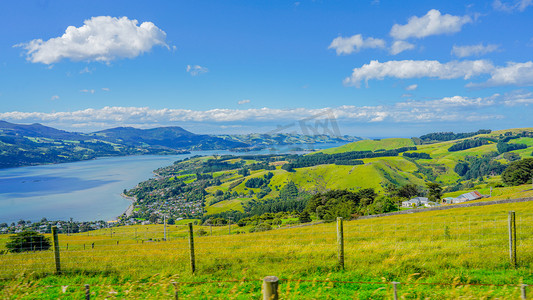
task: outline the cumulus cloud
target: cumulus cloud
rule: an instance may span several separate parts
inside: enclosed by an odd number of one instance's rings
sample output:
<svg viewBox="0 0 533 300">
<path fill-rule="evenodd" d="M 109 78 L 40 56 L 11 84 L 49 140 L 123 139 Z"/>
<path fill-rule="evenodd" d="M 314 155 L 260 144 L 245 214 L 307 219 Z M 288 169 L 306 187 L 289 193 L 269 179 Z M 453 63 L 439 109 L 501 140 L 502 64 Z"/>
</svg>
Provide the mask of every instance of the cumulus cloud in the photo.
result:
<svg viewBox="0 0 533 300">
<path fill-rule="evenodd" d="M 192 76 L 196 76 L 208 72 L 208 68 L 197 65 L 187 65 L 186 70 Z"/>
<path fill-rule="evenodd" d="M 57 95 L 53 95 L 51 98 L 52 101 L 57 100 L 59 100 L 60 97 Z"/>
<path fill-rule="evenodd" d="M 397 40 L 404 40 L 412 37 L 415 38 L 422 38 L 433 35 L 448 34 L 459 32 L 464 25 L 473 21 L 469 16 L 455 16 L 448 14 L 442 15 L 437 9 L 432 9 L 425 15 L 421 17 L 414 16 L 409 19 L 407 24 L 403 25 L 395 24 L 390 31 L 390 35 Z"/>
<path fill-rule="evenodd" d="M 395 41 L 392 45 L 390 50 L 390 54 L 395 55 L 400 53 L 404 51 L 414 49 L 415 47 L 414 45 L 408 42 L 404 41 Z"/>
<path fill-rule="evenodd" d="M 95 90 L 93 89 L 83 89 L 81 90 L 80 91 L 80 92 L 94 94 L 95 92 Z"/>
<path fill-rule="evenodd" d="M 337 55 L 346 54 L 350 54 L 355 52 L 359 52 L 363 48 L 385 48 L 385 40 L 369 37 L 365 39 L 361 34 L 357 34 L 350 37 L 338 37 L 333 40 L 327 49 L 335 49 Z"/>
<path fill-rule="evenodd" d="M 521 86 L 533 86 L 533 62 L 531 61 L 522 63 L 510 62 L 505 67 L 501 67 L 497 68 L 492 72 L 491 77 L 487 82 L 479 84 L 472 84 L 469 86 L 478 86 L 482 87 L 491 86 L 514 85 Z"/>
<path fill-rule="evenodd" d="M 110 91 L 110 88 L 104 88 L 106 87 L 100 89 L 102 89 L 102 90 L 107 92 Z"/>
<path fill-rule="evenodd" d="M 155 46 L 169 47 L 165 42 L 166 33 L 150 22 L 144 22 L 138 26 L 138 20 L 131 20 L 126 17 L 117 18 L 108 16 L 97 16 L 85 21 L 82 27 L 69 26 L 62 36 L 43 41 L 42 39 L 35 39 L 29 42 L 16 45 L 25 49 L 28 60 L 34 63 L 52 64 L 68 58 L 73 61 L 88 61 L 109 62 L 121 58 L 133 58 L 150 50 Z"/>
<path fill-rule="evenodd" d="M 493 3 L 493 8 L 496 10 L 504 11 L 509 12 L 518 11 L 522 12 L 523 11 L 529 6 L 533 5 L 533 0 L 521 0 L 507 1 L 503 2 L 499 0 L 495 0 Z"/>
<path fill-rule="evenodd" d="M 469 56 L 478 56 L 493 52 L 498 50 L 499 46 L 497 45 L 492 44 L 486 45 L 486 46 L 481 43 L 476 45 L 462 46 L 458 46 L 454 45 L 452 49 L 451 54 L 461 58 Z"/>
<path fill-rule="evenodd" d="M 410 91 L 416 90 L 418 86 L 417 84 L 413 84 L 408 86 L 405 88 L 405 90 Z"/>
<path fill-rule="evenodd" d="M 250 103 L 250 100 L 248 99 L 243 99 L 245 100 L 238 101 L 239 106 L 240 105 L 248 103 Z"/>
<path fill-rule="evenodd" d="M 359 87 L 362 80 L 367 83 L 369 79 L 373 79 L 382 80 L 386 77 L 391 77 L 403 79 L 413 78 L 430 77 L 442 79 L 449 79 L 462 78 L 467 79 L 482 74 L 490 73 L 494 68 L 491 62 L 485 60 L 465 61 L 454 61 L 446 63 L 442 63 L 434 60 L 422 60 L 418 61 L 414 60 L 390 61 L 382 63 L 374 59 L 368 64 L 363 65 L 362 67 L 353 69 L 352 75 L 344 80 L 344 84 Z"/>
</svg>

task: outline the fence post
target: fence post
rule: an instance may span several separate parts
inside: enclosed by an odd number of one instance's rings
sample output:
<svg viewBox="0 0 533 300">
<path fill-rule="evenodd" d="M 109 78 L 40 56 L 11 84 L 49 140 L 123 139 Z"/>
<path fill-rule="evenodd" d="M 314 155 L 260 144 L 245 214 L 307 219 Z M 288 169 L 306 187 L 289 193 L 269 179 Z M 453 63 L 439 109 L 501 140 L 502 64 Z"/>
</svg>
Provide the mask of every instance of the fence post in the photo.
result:
<svg viewBox="0 0 533 300">
<path fill-rule="evenodd" d="M 516 247 L 516 224 L 515 213 L 514 211 L 510 211 L 508 220 L 509 224 L 509 245 L 510 261 L 512 266 L 516 268 L 517 264 Z"/>
<path fill-rule="evenodd" d="M 279 280 L 278 277 L 274 276 L 266 276 L 263 280 L 263 300 L 278 300 L 278 284 Z"/>
<path fill-rule="evenodd" d="M 193 223 L 191 222 L 188 223 L 189 233 L 189 242 L 190 254 L 190 258 L 191 272 L 194 273 L 195 271 L 195 258 L 194 247 L 193 228 Z"/>
<path fill-rule="evenodd" d="M 85 287 L 85 298 L 86 300 L 90 300 L 90 288 L 89 284 L 86 284 Z"/>
<path fill-rule="evenodd" d="M 173 284 L 175 292 L 174 293 L 174 299 L 177 300 L 178 300 L 178 287 L 177 282 L 173 281 L 171 283 Z"/>
<path fill-rule="evenodd" d="M 210 234 L 212 237 L 212 224 L 209 224 L 210 230 Z"/>
<path fill-rule="evenodd" d="M 344 248 L 343 227 L 343 221 L 342 217 L 337 217 L 337 232 L 338 252 L 338 259 L 339 267 L 344 270 Z"/>
<path fill-rule="evenodd" d="M 52 229 L 53 241 L 54 253 L 56 269 L 56 273 L 59 274 L 61 273 L 60 262 L 60 254 L 57 231 L 57 227 L 56 226 L 52 226 L 51 231 Z"/>
<path fill-rule="evenodd" d="M 525 284 L 522 284 L 521 287 L 521 298 L 522 300 L 526 300 L 527 298 L 526 291 L 526 287 L 529 285 Z"/>
<path fill-rule="evenodd" d="M 397 285 L 400 283 L 398 282 L 392 282 L 393 286 L 393 292 L 394 300 L 398 300 L 397 291 Z"/>
</svg>

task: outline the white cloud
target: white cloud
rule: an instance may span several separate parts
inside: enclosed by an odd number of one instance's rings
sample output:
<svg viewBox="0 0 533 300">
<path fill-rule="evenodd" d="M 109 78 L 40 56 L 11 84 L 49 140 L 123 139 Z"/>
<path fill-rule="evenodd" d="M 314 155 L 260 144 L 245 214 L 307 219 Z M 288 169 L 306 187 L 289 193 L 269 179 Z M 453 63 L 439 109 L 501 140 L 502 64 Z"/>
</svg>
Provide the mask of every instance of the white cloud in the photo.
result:
<svg viewBox="0 0 533 300">
<path fill-rule="evenodd" d="M 25 49 L 28 60 L 34 63 L 52 64 L 68 58 L 73 61 L 90 61 L 109 62 L 121 58 L 133 58 L 150 50 L 155 46 L 163 46 L 169 48 L 165 41 L 166 33 L 150 22 L 144 22 L 138 26 L 138 20 L 131 20 L 126 17 L 117 18 L 108 16 L 98 16 L 84 21 L 84 25 L 80 27 L 69 26 L 62 36 L 43 41 L 42 39 L 35 39 L 29 42 L 16 45 Z"/>
<path fill-rule="evenodd" d="M 405 90 L 410 91 L 416 90 L 418 86 L 417 84 L 413 84 L 408 86 L 405 88 Z"/>
<path fill-rule="evenodd" d="M 240 105 L 248 103 L 250 103 L 250 100 L 249 99 L 245 99 L 245 100 L 238 101 L 239 106 Z"/>
<path fill-rule="evenodd" d="M 414 45 L 408 42 L 404 41 L 395 41 L 392 45 L 390 51 L 391 54 L 394 55 L 398 54 L 404 51 L 414 49 L 415 47 Z"/>
<path fill-rule="evenodd" d="M 95 90 L 93 89 L 83 89 L 81 90 L 80 91 L 80 92 L 94 94 L 95 92 Z"/>
<path fill-rule="evenodd" d="M 413 60 L 389 61 L 381 63 L 375 59 L 368 64 L 363 65 L 362 67 L 353 69 L 352 75 L 344 80 L 344 84 L 360 87 L 361 80 L 366 82 L 370 79 L 382 80 L 386 77 L 391 77 L 403 79 L 413 78 L 430 77 L 442 79 L 468 78 L 482 74 L 490 73 L 494 68 L 491 62 L 485 60 L 465 61 L 454 61 L 446 63 L 442 63 L 434 60 L 425 60 L 417 61 Z"/>
<path fill-rule="evenodd" d="M 363 48 L 385 48 L 385 40 L 370 37 L 365 39 L 363 37 L 361 34 L 357 34 L 350 37 L 338 37 L 333 40 L 327 49 L 335 49 L 337 54 L 337 55 L 346 54 L 350 54 L 355 52 L 359 52 Z"/>
<path fill-rule="evenodd" d="M 102 89 L 102 90 L 107 92 L 110 91 L 110 88 L 104 88 L 106 87 L 100 89 Z"/>
<path fill-rule="evenodd" d="M 445 97 L 441 99 L 424 101 L 409 101 L 397 104 L 397 106 L 401 107 L 422 108 L 430 108 L 442 110 L 451 108 L 456 107 L 474 107 L 489 106 L 495 104 L 495 100 L 491 97 L 483 98 L 480 97 L 476 98 L 471 98 L 460 96 L 454 96 L 452 97 Z"/>
<path fill-rule="evenodd" d="M 195 76 L 208 72 L 208 68 L 197 65 L 187 65 L 186 70 L 191 76 Z"/>
<path fill-rule="evenodd" d="M 437 9 L 432 9 L 425 15 L 421 17 L 414 16 L 409 19 L 407 24 L 404 25 L 394 24 L 389 34 L 394 38 L 400 40 L 408 39 L 412 37 L 417 38 L 422 38 L 433 35 L 448 34 L 459 32 L 464 24 L 472 22 L 472 19 L 468 16 L 455 16 L 448 14 L 442 15 Z"/>
<path fill-rule="evenodd" d="M 496 69 L 491 73 L 491 77 L 486 83 L 478 84 L 470 84 L 470 86 L 478 86 L 482 87 L 489 86 L 514 85 L 521 86 L 533 86 L 533 62 L 531 61 L 522 63 L 510 62 L 504 67 L 500 67 Z"/>
<path fill-rule="evenodd" d="M 467 46 L 458 46 L 454 45 L 452 49 L 451 54 L 461 58 L 469 56 L 478 56 L 493 52 L 498 50 L 499 46 L 497 45 L 491 44 L 484 46 L 481 42 L 480 44 Z"/>
<path fill-rule="evenodd" d="M 502 11 L 511 12 L 516 10 L 521 12 L 523 11 L 529 6 L 533 5 L 533 0 L 519 0 L 509 1 L 503 2 L 499 0 L 494 0 L 493 5 L 494 9 Z"/>
<path fill-rule="evenodd" d="M 58 100 L 61 98 L 57 95 L 53 95 L 50 100 L 55 101 L 53 100 Z"/>
<path fill-rule="evenodd" d="M 475 121 L 486 118 L 498 118 L 502 116 L 488 115 L 480 115 L 477 109 L 466 108 L 481 108 L 497 104 L 503 101 L 497 93 L 495 96 L 484 98 L 471 98 L 460 96 L 447 97 L 440 99 L 421 101 L 408 100 L 391 105 L 363 106 L 346 105 L 337 107 L 327 107 L 314 109 L 304 108 L 295 108 L 281 109 L 264 107 L 257 109 L 214 109 L 202 111 L 198 110 L 176 109 L 152 109 L 148 107 L 106 107 L 99 109 L 91 108 L 79 111 L 46 113 L 38 112 L 8 112 L 0 113 L 0 119 L 15 122 L 29 123 L 38 122 L 48 124 L 60 124 L 64 127 L 79 128 L 107 128 L 117 126 L 132 126 L 141 127 L 166 126 L 187 123 L 200 123 L 204 125 L 215 123 L 227 126 L 257 123 L 290 122 L 328 113 L 334 115 L 339 121 L 350 122 L 389 122 L 404 123 L 442 121 L 462 121 L 466 120 Z M 518 100 L 515 104 L 524 104 Z"/>
<path fill-rule="evenodd" d="M 505 105 L 509 106 L 524 105 L 528 105 L 533 104 L 533 92 L 532 92 L 525 90 L 517 90 L 506 94 L 502 96 L 499 95 Z"/>
</svg>

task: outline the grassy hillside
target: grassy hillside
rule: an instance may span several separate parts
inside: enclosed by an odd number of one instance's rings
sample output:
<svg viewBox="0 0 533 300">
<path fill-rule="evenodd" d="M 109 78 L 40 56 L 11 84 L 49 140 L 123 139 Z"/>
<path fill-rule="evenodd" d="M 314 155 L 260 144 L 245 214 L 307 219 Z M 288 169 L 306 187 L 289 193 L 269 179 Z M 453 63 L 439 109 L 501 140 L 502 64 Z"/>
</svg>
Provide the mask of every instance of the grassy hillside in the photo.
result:
<svg viewBox="0 0 533 300">
<path fill-rule="evenodd" d="M 228 227 L 214 227 L 211 237 L 209 227 L 202 227 L 207 236 L 195 236 L 196 261 L 197 271 L 193 276 L 189 268 L 189 256 L 185 225 L 168 226 L 168 241 L 163 241 L 163 225 L 129 226 L 59 237 L 63 275 L 54 275 L 54 261 L 52 251 L 19 254 L 5 254 L 1 256 L 2 266 L 9 266 L 0 269 L 0 297 L 22 299 L 81 299 L 84 294 L 84 284 L 91 284 L 92 297 L 111 299 L 170 299 L 174 294 L 173 280 L 179 283 L 179 296 L 183 299 L 243 299 L 260 298 L 262 277 L 273 274 L 280 278 L 281 299 L 390 299 L 392 295 L 391 281 L 400 281 L 398 292 L 400 299 L 518 299 L 520 292 L 518 285 L 522 283 L 533 284 L 533 202 L 525 202 L 439 211 L 345 222 L 345 270 L 337 269 L 337 248 L 335 223 L 329 223 L 306 227 L 280 229 L 266 232 L 235 234 L 235 231 L 247 232 L 248 228 L 232 226 L 233 235 L 227 235 Z M 511 210 L 517 213 L 518 267 L 512 268 L 508 259 L 507 214 Z M 0 237 L 0 250 L 4 247 L 6 236 Z M 195 226 L 196 234 L 201 227 Z"/>
<path fill-rule="evenodd" d="M 514 130 L 473 135 L 463 139 L 416 145 L 413 139 L 399 139 L 365 140 L 303 156 L 287 155 L 257 156 L 237 156 L 197 157 L 157 171 L 161 177 L 156 181 L 152 181 L 146 188 L 156 194 L 149 201 L 165 201 L 177 195 L 189 200 L 193 197 L 194 201 L 203 201 L 206 215 L 216 214 L 228 211 L 244 211 L 246 204 L 252 201 L 258 202 L 279 197 L 281 189 L 290 182 L 295 183 L 301 193 L 313 194 L 334 189 L 342 189 L 353 191 L 365 188 L 372 188 L 382 195 L 388 185 L 401 186 L 411 183 L 423 189 L 429 181 L 441 184 L 448 196 L 476 190 L 488 195 L 491 186 L 495 192 L 501 187 L 500 173 L 510 161 L 510 154 L 514 155 L 513 159 L 531 157 L 533 150 L 533 137 L 515 136 L 530 131 L 526 129 L 512 129 Z M 480 159 L 485 156 L 490 156 L 486 162 L 477 163 L 477 168 L 491 161 L 500 163 L 500 172 L 488 172 L 468 177 L 456 172 L 456 165 L 468 163 L 471 167 L 473 157 Z M 522 144 L 527 148 L 498 154 L 498 140 L 505 140 L 509 145 Z M 482 145 L 456 151 L 450 150 L 453 145 L 485 139 Z M 247 182 L 260 179 L 270 173 L 274 176 L 265 185 L 247 186 Z M 200 212 L 196 210 L 194 214 L 184 215 L 183 212 L 175 217 L 197 217 Z M 147 219 L 154 212 L 140 207 L 147 212 L 140 218 Z M 136 193 L 139 199 L 146 198 L 146 193 Z M 194 196 L 205 190 L 203 199 Z M 248 170 L 246 174 L 242 173 L 244 169 Z M 178 191 L 169 193 L 169 189 Z"/>
<path fill-rule="evenodd" d="M 347 144 L 339 147 L 327 149 L 320 151 L 322 153 L 332 154 L 335 153 L 340 153 L 350 151 L 374 151 L 382 149 L 387 150 L 399 148 L 403 147 L 414 146 L 413 140 L 405 138 L 386 138 L 388 139 L 370 140 L 363 140 Z"/>
</svg>

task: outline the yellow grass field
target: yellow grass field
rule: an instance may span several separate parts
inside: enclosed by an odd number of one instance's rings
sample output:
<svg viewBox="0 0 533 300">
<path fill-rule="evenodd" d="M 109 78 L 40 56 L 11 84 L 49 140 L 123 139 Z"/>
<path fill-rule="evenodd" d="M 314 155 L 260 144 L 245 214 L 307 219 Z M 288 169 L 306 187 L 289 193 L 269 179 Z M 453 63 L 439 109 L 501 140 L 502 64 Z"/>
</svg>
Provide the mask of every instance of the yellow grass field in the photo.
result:
<svg viewBox="0 0 533 300">
<path fill-rule="evenodd" d="M 176 280 L 181 298 L 225 299 L 230 298 L 241 299 L 260 298 L 262 277 L 269 275 L 281 277 L 280 290 L 283 299 L 391 299 L 391 281 L 400 281 L 399 295 L 406 299 L 481 299 L 518 299 L 520 291 L 518 285 L 522 283 L 533 284 L 533 201 L 480 207 L 464 208 L 344 222 L 345 270 L 338 269 L 336 223 L 331 223 L 293 228 L 282 228 L 260 233 L 243 233 L 249 230 L 232 225 L 232 235 L 228 234 L 228 227 L 213 227 L 212 237 L 209 227 L 194 226 L 195 235 L 196 273 L 191 274 L 187 228 L 184 224 L 167 226 L 167 241 L 163 241 L 163 225 L 128 226 L 71 235 L 59 235 L 62 275 L 54 275 L 55 265 L 52 251 L 1 255 L 0 284 L 0 297 L 20 299 L 79 299 L 84 293 L 84 284 L 93 285 L 92 291 L 96 299 L 135 298 L 171 299 L 175 290 L 171 282 Z M 513 268 L 509 262 L 507 217 L 510 210 L 517 212 L 518 268 Z M 7 236 L 1 236 L 0 249 L 3 249 Z M 200 227 L 206 232 L 206 236 L 197 236 Z M 63 294 L 63 286 L 68 286 Z M 371 282 L 366 284 L 352 282 Z"/>
</svg>

